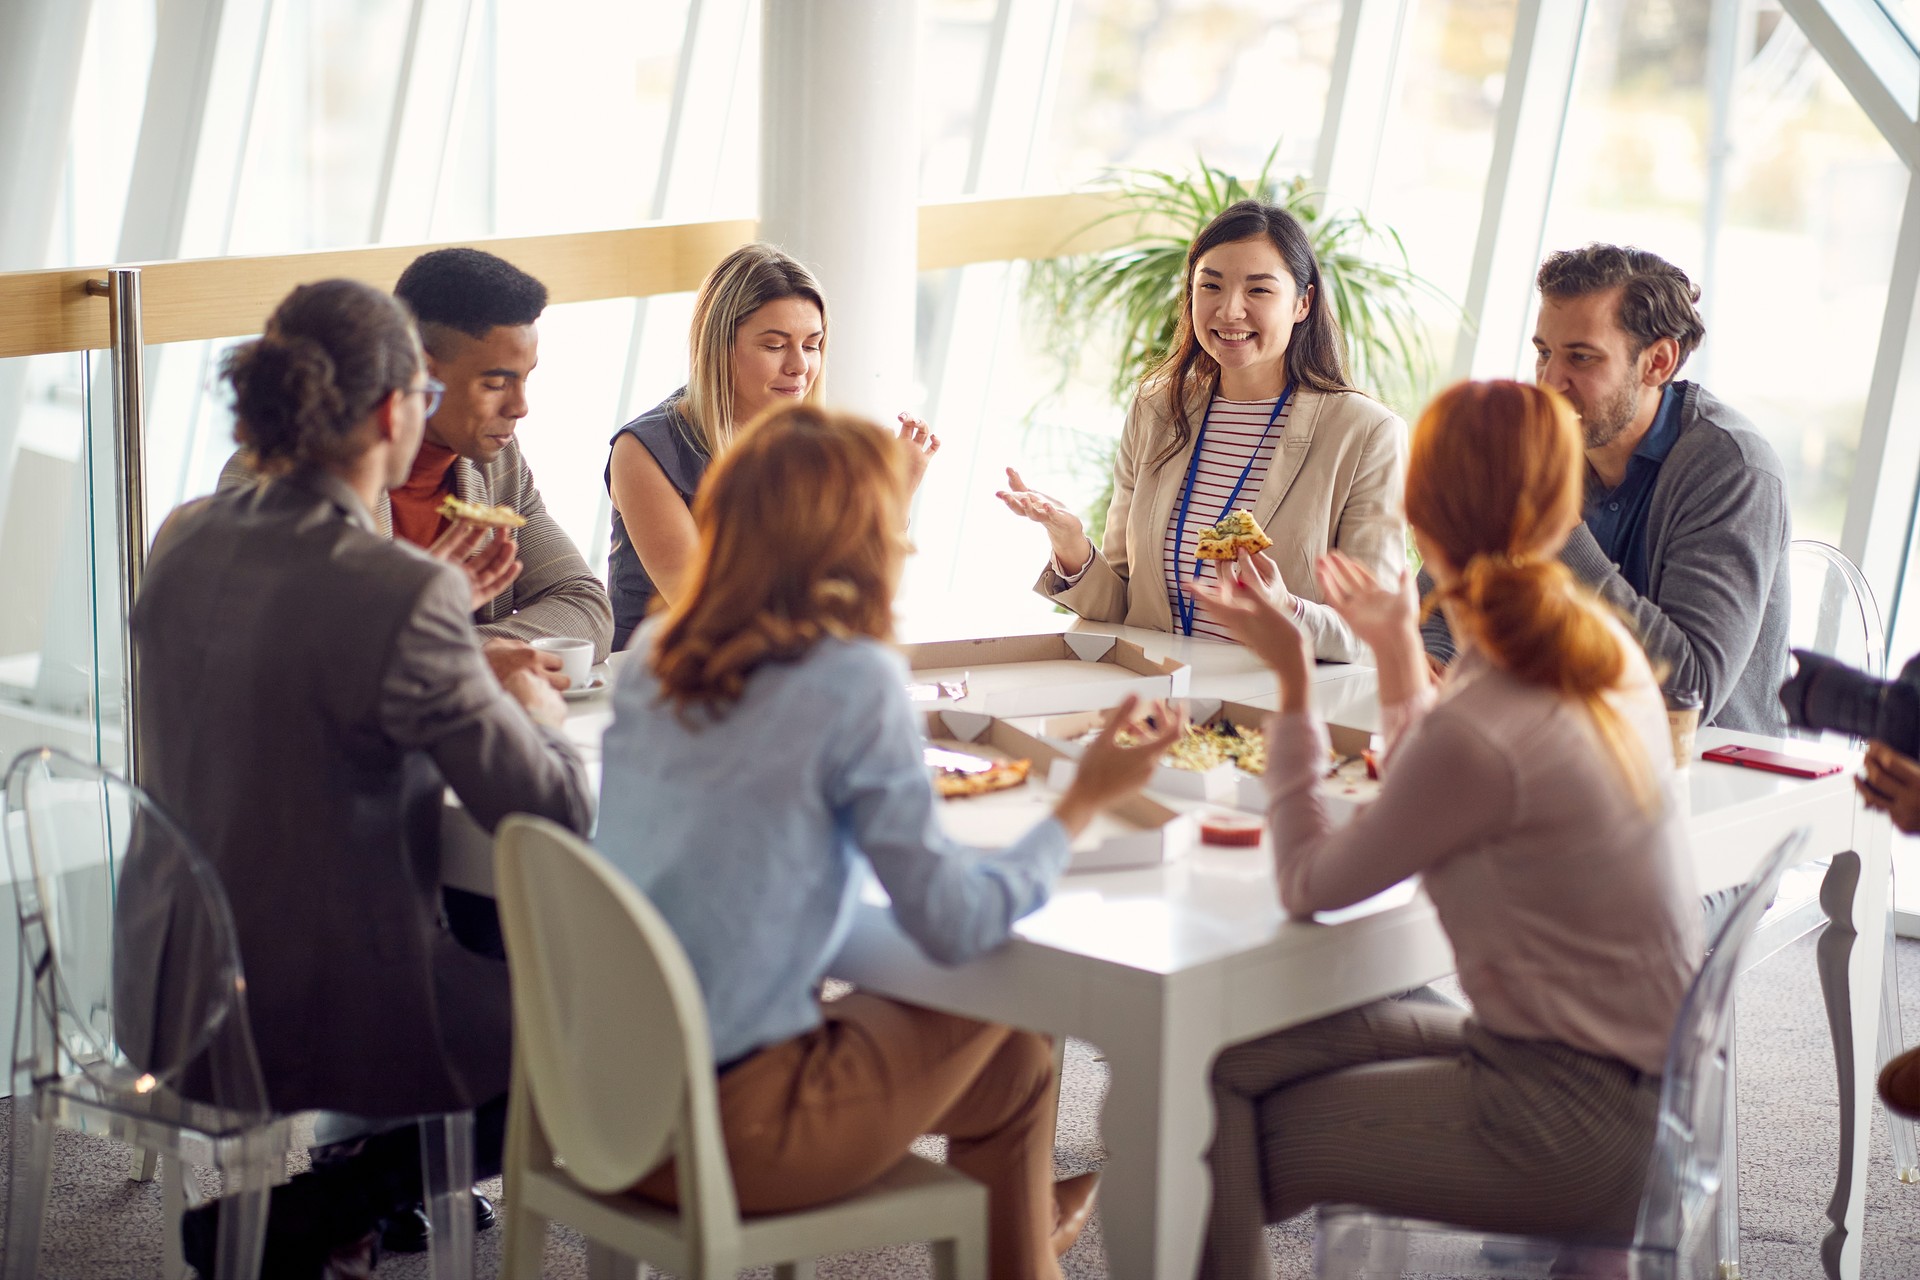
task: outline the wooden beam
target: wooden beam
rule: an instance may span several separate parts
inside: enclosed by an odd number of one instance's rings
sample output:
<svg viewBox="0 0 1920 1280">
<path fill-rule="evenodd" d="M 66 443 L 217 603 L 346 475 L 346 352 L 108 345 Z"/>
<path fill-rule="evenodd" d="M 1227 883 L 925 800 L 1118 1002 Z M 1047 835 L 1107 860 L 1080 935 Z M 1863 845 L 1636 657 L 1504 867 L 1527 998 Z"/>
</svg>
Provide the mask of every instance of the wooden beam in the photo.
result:
<svg viewBox="0 0 1920 1280">
<path fill-rule="evenodd" d="M 275 304 L 299 283 L 334 277 L 358 278 L 389 289 L 412 258 L 441 244 L 417 244 L 268 256 L 220 258 L 141 264 L 145 335 L 151 345 L 255 334 Z M 555 304 L 693 291 L 720 257 L 756 235 L 756 221 L 738 220 L 652 225 L 606 231 L 461 242 L 498 253 L 544 281 Z M 919 269 L 938 270 L 972 263 L 1050 257 L 1111 247 L 1138 233 L 1139 220 L 1125 215 L 1113 191 L 957 201 L 921 206 Z M 107 346 L 106 301 L 85 294 L 86 280 L 105 277 L 106 266 L 0 274 L 0 359 Z"/>
</svg>

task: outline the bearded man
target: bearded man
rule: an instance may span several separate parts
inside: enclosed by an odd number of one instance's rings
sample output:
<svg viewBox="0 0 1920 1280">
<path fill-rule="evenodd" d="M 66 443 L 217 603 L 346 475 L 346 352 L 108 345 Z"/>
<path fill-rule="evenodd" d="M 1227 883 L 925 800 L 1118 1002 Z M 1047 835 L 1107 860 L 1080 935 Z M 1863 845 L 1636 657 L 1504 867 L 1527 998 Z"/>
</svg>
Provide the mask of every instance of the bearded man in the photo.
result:
<svg viewBox="0 0 1920 1280">
<path fill-rule="evenodd" d="M 1788 553 L 1791 531 L 1784 474 L 1776 451 L 1746 418 L 1697 384 L 1675 378 L 1706 332 L 1696 306 L 1701 292 L 1680 269 L 1648 251 L 1591 243 L 1547 257 L 1537 276 L 1541 302 L 1534 337 L 1537 383 L 1563 395 L 1580 416 L 1588 463 L 1584 517 L 1560 554 L 1563 564 L 1623 613 L 1669 689 L 1699 694 L 1702 724 L 1774 734 L 1786 725 L 1777 694 L 1785 677 L 1789 626 Z M 1437 669 L 1453 660 L 1455 645 L 1438 610 L 1423 627 L 1427 651 Z"/>
</svg>

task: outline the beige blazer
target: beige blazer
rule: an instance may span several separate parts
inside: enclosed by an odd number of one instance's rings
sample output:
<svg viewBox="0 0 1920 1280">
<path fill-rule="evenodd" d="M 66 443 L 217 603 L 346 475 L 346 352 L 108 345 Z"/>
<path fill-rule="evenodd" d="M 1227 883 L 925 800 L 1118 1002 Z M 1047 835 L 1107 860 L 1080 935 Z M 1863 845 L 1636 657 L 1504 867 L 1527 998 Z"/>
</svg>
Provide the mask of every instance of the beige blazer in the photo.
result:
<svg viewBox="0 0 1920 1280">
<path fill-rule="evenodd" d="M 1302 624 L 1320 660 L 1357 661 L 1366 650 L 1325 601 L 1311 569 L 1319 556 L 1336 547 L 1390 581 L 1405 567 L 1405 528 L 1402 507 L 1407 446 L 1405 424 L 1387 407 L 1361 393 L 1322 393 L 1301 389 L 1293 396 L 1283 434 L 1266 476 L 1249 509 L 1275 543 L 1268 553 L 1277 563 L 1288 591 L 1302 601 Z M 1175 513 L 1204 412 L 1204 403 L 1192 412 L 1188 446 L 1157 466 L 1151 464 L 1173 434 L 1167 397 L 1141 395 L 1130 410 L 1115 458 L 1115 488 L 1102 545 L 1086 572 L 1070 586 L 1048 562 L 1035 589 L 1085 618 L 1170 632 L 1175 625 L 1162 563 L 1164 536 Z"/>
</svg>

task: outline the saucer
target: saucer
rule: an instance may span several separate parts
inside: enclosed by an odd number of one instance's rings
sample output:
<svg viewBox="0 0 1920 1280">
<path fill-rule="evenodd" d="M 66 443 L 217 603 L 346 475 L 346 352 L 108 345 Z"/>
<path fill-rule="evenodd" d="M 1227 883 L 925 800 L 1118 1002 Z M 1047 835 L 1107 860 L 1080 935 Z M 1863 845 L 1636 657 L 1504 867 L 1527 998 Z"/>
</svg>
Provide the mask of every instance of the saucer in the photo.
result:
<svg viewBox="0 0 1920 1280">
<path fill-rule="evenodd" d="M 580 700 L 605 691 L 610 685 L 609 674 L 604 664 L 592 668 L 586 684 L 560 691 L 563 698 L 570 701 Z"/>
</svg>

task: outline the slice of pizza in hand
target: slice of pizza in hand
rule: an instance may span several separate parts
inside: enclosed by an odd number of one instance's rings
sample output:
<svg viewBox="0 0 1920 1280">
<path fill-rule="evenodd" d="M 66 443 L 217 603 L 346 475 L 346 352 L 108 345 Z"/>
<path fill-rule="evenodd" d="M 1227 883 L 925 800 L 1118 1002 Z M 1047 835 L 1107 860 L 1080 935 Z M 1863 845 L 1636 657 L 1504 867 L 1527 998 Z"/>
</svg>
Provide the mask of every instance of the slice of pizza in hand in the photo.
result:
<svg viewBox="0 0 1920 1280">
<path fill-rule="evenodd" d="M 489 506 L 468 502 L 450 494 L 444 497 L 438 509 L 439 513 L 451 520 L 464 521 L 488 527 L 504 529 L 515 529 L 523 527 L 527 524 L 526 518 L 510 508 L 502 505 Z"/>
<path fill-rule="evenodd" d="M 1253 553 L 1261 551 L 1274 544 L 1259 526 L 1250 512 L 1244 509 L 1236 509 L 1227 515 L 1216 525 L 1200 534 L 1195 555 L 1202 559 L 1233 560 L 1241 547 Z"/>
</svg>

